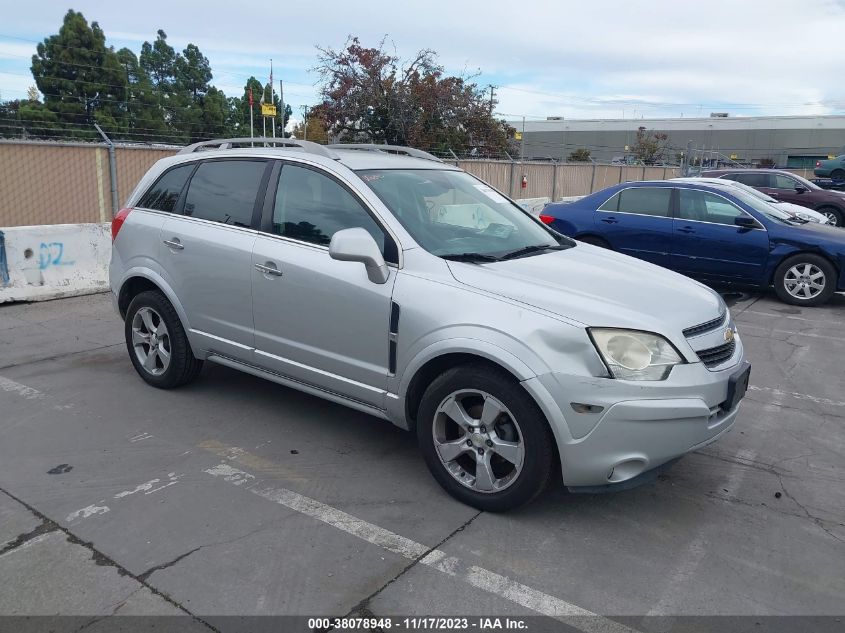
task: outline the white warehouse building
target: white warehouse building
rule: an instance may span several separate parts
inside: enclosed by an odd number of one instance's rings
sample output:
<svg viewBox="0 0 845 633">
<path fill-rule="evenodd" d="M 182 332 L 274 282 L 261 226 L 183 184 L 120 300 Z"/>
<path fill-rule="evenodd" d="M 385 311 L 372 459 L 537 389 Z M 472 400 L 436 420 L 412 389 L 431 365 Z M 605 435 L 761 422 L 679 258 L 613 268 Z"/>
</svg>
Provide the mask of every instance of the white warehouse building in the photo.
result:
<svg viewBox="0 0 845 633">
<path fill-rule="evenodd" d="M 525 158 L 565 160 L 575 149 L 588 149 L 593 160 L 604 162 L 623 157 L 631 152 L 635 143 L 638 128 L 668 134 L 667 149 L 663 157 L 666 162 L 677 162 L 677 157 L 691 141 L 693 150 L 715 152 L 743 163 L 757 164 L 770 159 L 777 166 L 796 168 L 812 168 L 816 160 L 843 153 L 845 146 L 845 116 L 728 116 L 724 114 L 715 114 L 705 118 L 624 119 L 569 120 L 562 117 L 550 117 L 546 120 L 511 120 L 507 122 L 519 132 L 524 131 L 523 141 L 518 142 Z"/>
</svg>

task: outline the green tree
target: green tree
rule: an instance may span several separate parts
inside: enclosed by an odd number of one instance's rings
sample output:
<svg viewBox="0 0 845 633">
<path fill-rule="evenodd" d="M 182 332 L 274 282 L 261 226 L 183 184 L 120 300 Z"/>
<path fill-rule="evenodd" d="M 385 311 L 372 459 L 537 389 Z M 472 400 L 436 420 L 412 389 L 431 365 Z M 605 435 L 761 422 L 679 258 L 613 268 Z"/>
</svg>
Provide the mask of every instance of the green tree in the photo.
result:
<svg viewBox="0 0 845 633">
<path fill-rule="evenodd" d="M 585 148 L 578 148 L 569 154 L 567 160 L 571 162 L 589 162 L 591 158 L 591 151 Z"/>
<path fill-rule="evenodd" d="M 169 140 L 169 129 L 161 102 L 161 97 L 157 92 L 149 76 L 140 63 L 134 52 L 127 48 L 121 48 L 116 54 L 126 76 L 128 83 L 127 113 L 130 136 L 137 140 L 151 142 Z"/>
<path fill-rule="evenodd" d="M 270 103 L 270 84 L 262 84 L 255 76 L 250 76 L 245 85 L 242 97 L 233 105 L 237 105 L 236 127 L 231 128 L 237 136 L 250 137 L 250 105 L 249 101 L 250 89 L 252 90 L 253 100 L 252 110 L 253 114 L 254 136 L 262 136 L 264 125 L 261 112 L 261 104 L 262 98 L 265 103 Z M 273 101 L 277 113 L 275 118 L 276 132 L 277 137 L 282 137 L 281 130 L 286 127 L 292 113 L 291 104 L 285 104 L 284 119 L 284 126 L 282 122 L 281 102 L 278 94 L 274 94 Z M 270 136 L 272 128 L 271 118 L 267 118 L 267 135 Z"/>
<path fill-rule="evenodd" d="M 40 132 L 61 130 L 73 136 L 96 137 L 92 125 L 96 120 L 109 130 L 118 131 L 126 128 L 126 104 L 128 84 L 125 73 L 113 49 L 106 46 L 104 33 L 97 22 L 88 23 L 81 13 L 69 9 L 58 34 L 48 37 L 37 46 L 37 53 L 33 55 L 31 69 L 38 89 L 44 97 L 44 109 L 55 116 L 44 115 L 44 129 Z M 40 109 L 32 108 L 33 113 Z"/>
</svg>

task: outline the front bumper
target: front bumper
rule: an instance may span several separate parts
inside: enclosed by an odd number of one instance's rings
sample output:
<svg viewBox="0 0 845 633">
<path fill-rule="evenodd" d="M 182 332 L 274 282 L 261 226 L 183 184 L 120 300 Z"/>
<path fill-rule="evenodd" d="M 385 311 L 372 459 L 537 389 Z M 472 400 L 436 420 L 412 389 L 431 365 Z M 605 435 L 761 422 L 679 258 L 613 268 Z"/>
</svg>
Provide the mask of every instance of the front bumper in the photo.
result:
<svg viewBox="0 0 845 633">
<path fill-rule="evenodd" d="M 564 484 L 569 488 L 607 486 L 627 482 L 683 455 L 713 442 L 730 429 L 735 422 L 740 405 L 725 411 L 730 377 L 744 368 L 742 344 L 728 366 L 711 372 L 700 362 L 676 366 L 667 380 L 643 382 L 574 376 L 558 372 L 553 372 L 522 382 L 541 405 L 552 424 L 559 451 Z M 594 412 L 578 413 L 572 407 L 573 402 L 592 406 Z"/>
</svg>

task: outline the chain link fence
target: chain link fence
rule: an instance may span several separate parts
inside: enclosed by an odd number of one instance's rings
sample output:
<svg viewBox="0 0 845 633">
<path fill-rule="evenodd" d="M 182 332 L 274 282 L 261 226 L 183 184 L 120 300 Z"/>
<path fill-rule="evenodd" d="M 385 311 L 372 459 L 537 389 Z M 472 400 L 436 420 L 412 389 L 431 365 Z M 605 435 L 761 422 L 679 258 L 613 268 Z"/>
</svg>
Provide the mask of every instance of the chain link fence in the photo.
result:
<svg viewBox="0 0 845 633">
<path fill-rule="evenodd" d="M 109 222 L 117 209 L 113 208 L 108 145 L 104 143 L 46 141 L 0 140 L 0 227 L 59 224 Z M 458 159 L 448 161 L 475 175 L 512 198 L 549 198 L 555 201 L 563 197 L 585 195 L 622 182 L 673 178 L 681 175 L 680 168 L 589 163 L 523 162 L 515 160 Z M 158 160 L 176 153 L 180 147 L 116 144 L 114 154 L 118 205 L 122 205 L 145 172 Z M 812 177 L 811 170 L 789 170 L 800 175 Z"/>
<path fill-rule="evenodd" d="M 116 211 L 112 203 L 108 145 L 104 143 L 89 143 L 0 140 L 0 227 L 57 224 L 109 222 Z M 158 159 L 175 154 L 178 148 L 123 145 L 115 144 L 115 158 L 116 184 L 118 204 L 122 204 L 143 175 Z"/>
</svg>

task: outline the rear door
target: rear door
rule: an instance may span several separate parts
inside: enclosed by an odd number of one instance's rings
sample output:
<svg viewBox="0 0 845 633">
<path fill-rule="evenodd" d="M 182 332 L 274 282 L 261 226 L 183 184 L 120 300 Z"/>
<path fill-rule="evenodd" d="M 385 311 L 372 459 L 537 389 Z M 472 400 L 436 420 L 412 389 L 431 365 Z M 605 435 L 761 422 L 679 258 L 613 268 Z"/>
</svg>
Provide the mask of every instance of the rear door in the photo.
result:
<svg viewBox="0 0 845 633">
<path fill-rule="evenodd" d="M 669 244 L 672 233 L 671 205 L 672 187 L 643 186 L 626 188 L 618 192 L 601 206 L 594 214 L 594 223 L 597 232 L 606 239 L 614 250 L 663 266 L 669 266 Z"/>
<path fill-rule="evenodd" d="M 671 266 L 674 270 L 695 277 L 717 280 L 739 281 L 758 284 L 762 281 L 769 249 L 768 232 L 759 222 L 756 228 L 739 227 L 735 223 L 735 218 L 741 215 L 752 217 L 730 200 L 718 194 L 696 189 L 678 188 L 677 216 L 673 221 L 673 233 L 671 251 Z"/>
<path fill-rule="evenodd" d="M 252 250 L 256 237 L 260 208 L 257 202 L 269 176 L 270 163 L 266 160 L 244 159 L 212 159 L 200 163 L 190 180 L 181 205 L 181 215 L 171 215 L 161 228 L 161 259 L 164 277 L 174 290 L 187 314 L 190 342 L 200 350 L 210 351 L 240 360 L 251 361 L 254 347 L 254 331 L 251 306 Z"/>
</svg>

